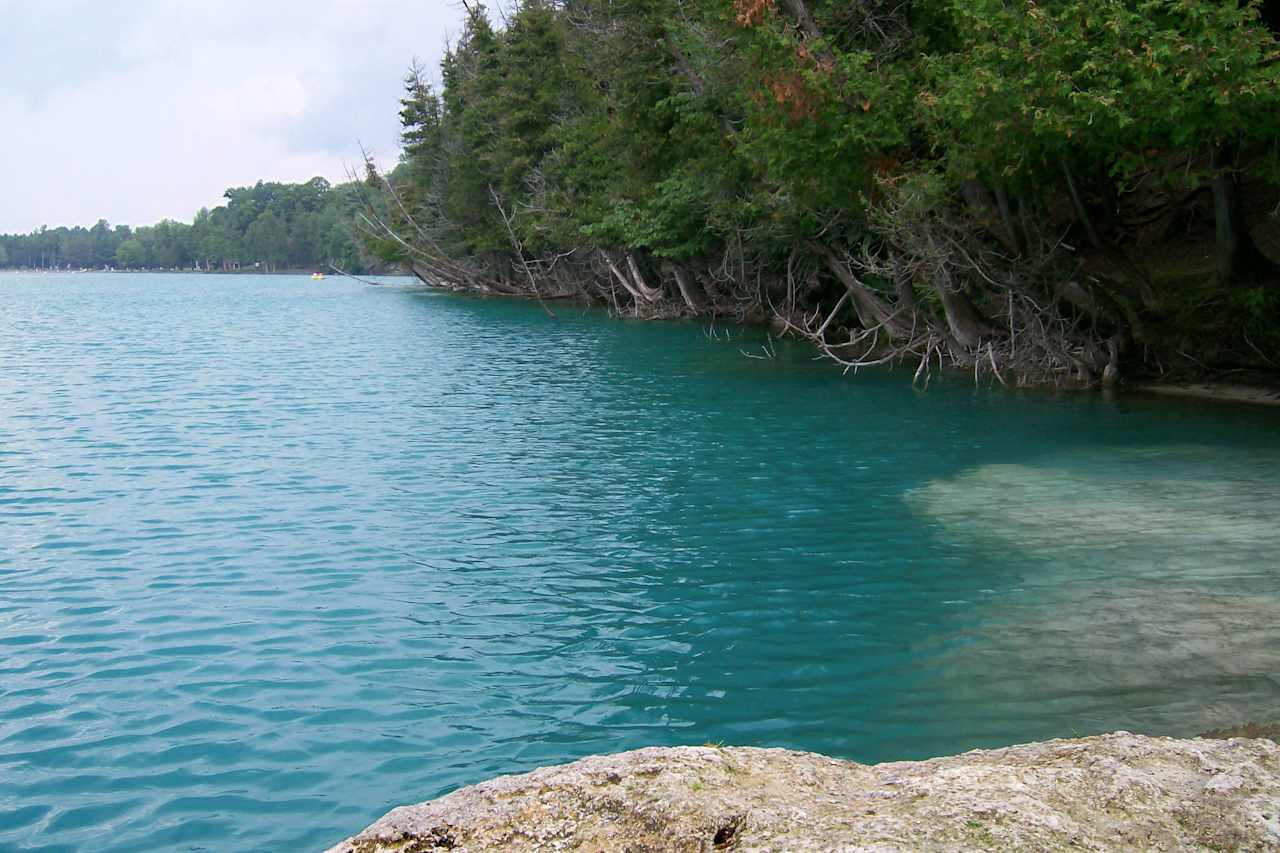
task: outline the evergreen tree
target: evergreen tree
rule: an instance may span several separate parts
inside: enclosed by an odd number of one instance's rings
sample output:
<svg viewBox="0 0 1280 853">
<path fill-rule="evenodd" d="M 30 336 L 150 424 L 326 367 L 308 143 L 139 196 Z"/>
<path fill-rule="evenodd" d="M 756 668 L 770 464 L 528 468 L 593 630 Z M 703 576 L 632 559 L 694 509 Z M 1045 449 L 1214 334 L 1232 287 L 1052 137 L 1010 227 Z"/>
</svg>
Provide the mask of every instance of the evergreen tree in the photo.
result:
<svg viewBox="0 0 1280 853">
<path fill-rule="evenodd" d="M 1258 247 L 1250 229 L 1278 201 L 1280 54 L 1257 1 L 1224 4 L 1211 0 L 926 0 L 909 4 L 886 0 L 524 0 L 497 30 L 480 6 L 470 5 L 463 33 L 444 59 L 438 95 L 415 66 L 405 80 L 403 165 L 385 177 L 370 170 L 361 222 L 366 245 L 381 257 L 408 264 L 429 282 L 470 290 L 587 296 L 632 313 L 715 310 L 772 320 L 850 366 L 897 358 L 991 369 L 1092 379 L 1114 375 L 1138 342 L 1153 351 L 1152 329 L 1195 312 L 1174 307 L 1182 295 L 1156 287 L 1161 240 L 1180 227 L 1217 246 L 1214 298 L 1197 301 L 1203 323 L 1182 333 L 1241 355 L 1245 338 L 1217 322 L 1243 310 L 1256 330 L 1277 306 L 1275 266 Z"/>
</svg>

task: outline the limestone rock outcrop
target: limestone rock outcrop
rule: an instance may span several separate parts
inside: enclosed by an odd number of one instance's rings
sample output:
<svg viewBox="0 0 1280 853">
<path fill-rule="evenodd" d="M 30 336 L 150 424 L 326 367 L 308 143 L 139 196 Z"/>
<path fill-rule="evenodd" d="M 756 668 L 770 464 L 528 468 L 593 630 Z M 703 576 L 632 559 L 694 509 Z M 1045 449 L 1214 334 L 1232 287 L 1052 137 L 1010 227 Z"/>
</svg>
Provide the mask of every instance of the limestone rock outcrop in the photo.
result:
<svg viewBox="0 0 1280 853">
<path fill-rule="evenodd" d="M 1043 742 L 930 760 L 866 765 L 782 749 L 702 747 L 648 748 L 495 779 L 422 804 L 398 808 L 356 836 L 332 848 L 330 853 L 431 853 L 435 851 L 581 851 L 587 853 L 802 851 L 1103 850 L 1222 851 L 1280 851 L 1280 745 L 1265 739 L 1170 739 L 1119 732 L 1103 736 Z"/>
</svg>

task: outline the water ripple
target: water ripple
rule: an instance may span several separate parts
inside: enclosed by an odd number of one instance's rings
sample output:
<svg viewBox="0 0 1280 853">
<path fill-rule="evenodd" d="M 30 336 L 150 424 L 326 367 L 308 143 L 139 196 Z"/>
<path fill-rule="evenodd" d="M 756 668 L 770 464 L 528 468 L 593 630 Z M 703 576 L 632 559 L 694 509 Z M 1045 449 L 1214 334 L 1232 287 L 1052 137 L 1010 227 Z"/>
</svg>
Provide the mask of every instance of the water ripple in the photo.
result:
<svg viewBox="0 0 1280 853">
<path fill-rule="evenodd" d="M 288 277 L 0 276 L 0 850 L 318 849 L 392 807 L 499 774 L 640 745 L 720 741 L 813 749 L 864 760 L 913 757 L 1110 727 L 1186 732 L 1274 707 L 1279 575 L 1274 524 L 1240 522 L 1237 494 L 1271 508 L 1280 474 L 1273 413 L 975 391 L 960 383 L 917 395 L 901 375 L 869 375 L 851 383 L 785 345 L 776 361 L 748 360 L 689 326 L 623 324 L 566 309 L 553 323 L 534 306 Z M 1067 498 L 1102 487 L 1102 498 L 1149 504 L 1128 527 L 1095 523 L 1087 544 L 1069 526 L 1037 523 L 1037 514 L 1080 509 Z M 1208 494 L 1169 485 L 1171 473 L 1213 485 Z M 1199 534 L 1176 530 L 1183 517 L 1209 519 Z M 1108 491 L 1118 469 L 1135 494 Z M 1151 447 L 1173 449 L 1153 462 L 1134 456 Z M 1141 606 L 1158 591 L 1164 618 Z"/>
</svg>

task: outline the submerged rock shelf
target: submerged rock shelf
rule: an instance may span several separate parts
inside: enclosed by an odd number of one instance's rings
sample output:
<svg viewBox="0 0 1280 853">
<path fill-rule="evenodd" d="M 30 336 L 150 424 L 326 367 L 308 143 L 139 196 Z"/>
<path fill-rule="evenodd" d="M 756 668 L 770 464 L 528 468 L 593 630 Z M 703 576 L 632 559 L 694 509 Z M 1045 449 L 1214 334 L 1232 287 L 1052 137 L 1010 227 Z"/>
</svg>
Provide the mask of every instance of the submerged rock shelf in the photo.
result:
<svg viewBox="0 0 1280 853">
<path fill-rule="evenodd" d="M 360 834 L 330 849 L 329 853 L 426 853 L 430 851 L 585 851 L 611 853 L 651 851 L 1074 850 L 1280 850 L 1280 746 L 1271 740 L 1239 738 L 1224 740 L 1154 738 L 1121 732 L 1082 739 L 1049 741 L 924 761 L 862 765 L 814 754 L 777 749 L 700 747 L 650 748 L 495 779 L 423 804 L 396 809 Z"/>
</svg>

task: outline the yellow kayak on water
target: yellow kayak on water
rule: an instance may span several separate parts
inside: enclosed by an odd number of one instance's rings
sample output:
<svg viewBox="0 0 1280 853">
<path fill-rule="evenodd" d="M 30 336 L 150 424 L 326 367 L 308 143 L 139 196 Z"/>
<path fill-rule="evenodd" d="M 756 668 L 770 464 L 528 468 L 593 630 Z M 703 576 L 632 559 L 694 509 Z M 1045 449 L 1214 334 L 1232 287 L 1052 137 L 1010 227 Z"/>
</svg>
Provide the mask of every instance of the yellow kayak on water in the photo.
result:
<svg viewBox="0 0 1280 853">
<path fill-rule="evenodd" d="M 311 278 L 313 280 L 325 280 L 325 274 L 320 272 L 312 273 Z"/>
</svg>

